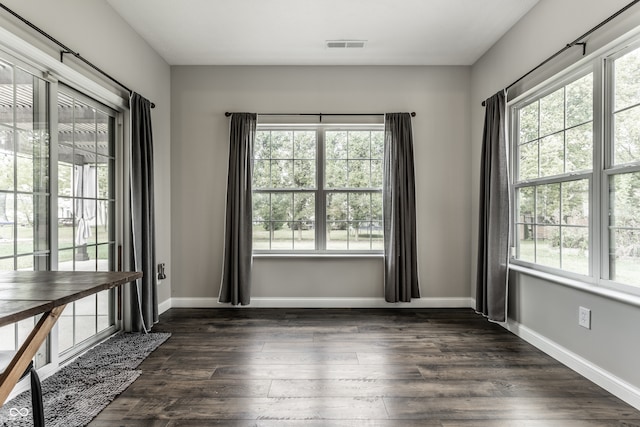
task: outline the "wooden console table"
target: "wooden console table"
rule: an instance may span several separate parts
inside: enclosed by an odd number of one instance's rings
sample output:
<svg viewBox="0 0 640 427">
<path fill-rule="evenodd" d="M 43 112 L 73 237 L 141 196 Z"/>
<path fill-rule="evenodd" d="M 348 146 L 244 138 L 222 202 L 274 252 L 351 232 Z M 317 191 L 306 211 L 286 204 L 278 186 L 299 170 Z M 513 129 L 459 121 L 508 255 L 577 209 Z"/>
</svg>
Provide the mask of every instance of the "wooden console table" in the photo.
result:
<svg viewBox="0 0 640 427">
<path fill-rule="evenodd" d="M 9 324 L 38 315 L 43 314 L 37 324 L 16 353 L 0 378 L 0 406 L 2 406 L 44 341 L 67 304 L 87 296 L 131 282 L 143 276 L 141 272 L 80 272 L 10 271 L 0 272 L 0 327 Z"/>
</svg>

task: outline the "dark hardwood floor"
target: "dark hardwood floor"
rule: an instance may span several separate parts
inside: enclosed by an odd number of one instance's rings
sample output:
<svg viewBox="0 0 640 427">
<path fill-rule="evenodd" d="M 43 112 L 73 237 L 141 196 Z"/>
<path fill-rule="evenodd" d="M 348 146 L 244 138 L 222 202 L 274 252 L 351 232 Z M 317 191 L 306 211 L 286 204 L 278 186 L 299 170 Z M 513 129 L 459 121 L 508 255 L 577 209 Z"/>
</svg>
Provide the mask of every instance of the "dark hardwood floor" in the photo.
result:
<svg viewBox="0 0 640 427">
<path fill-rule="evenodd" d="M 515 336 L 468 310 L 436 309 L 170 309 L 152 330 L 172 332 L 172 337 L 142 363 L 143 374 L 91 423 L 92 427 L 135 426 L 173 427 L 182 426 L 282 427 L 299 426 L 368 426 L 515 427 L 640 426 L 640 412 L 600 388 Z"/>
</svg>

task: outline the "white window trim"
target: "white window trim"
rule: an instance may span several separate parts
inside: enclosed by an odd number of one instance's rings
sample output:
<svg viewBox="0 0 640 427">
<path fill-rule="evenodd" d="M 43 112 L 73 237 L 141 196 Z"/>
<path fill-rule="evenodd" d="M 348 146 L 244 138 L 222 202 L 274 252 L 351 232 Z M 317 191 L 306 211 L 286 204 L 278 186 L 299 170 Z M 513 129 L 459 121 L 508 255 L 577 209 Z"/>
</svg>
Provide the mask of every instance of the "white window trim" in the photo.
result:
<svg viewBox="0 0 640 427">
<path fill-rule="evenodd" d="M 253 254 L 253 259 L 281 259 L 286 258 L 290 259 L 319 258 L 331 259 L 334 258 L 351 258 L 356 259 L 360 258 L 365 259 L 373 258 L 377 259 L 378 258 L 382 259 L 384 257 L 384 253 L 379 251 L 361 252 L 352 251 L 352 252 L 337 251 L 327 252 L 304 252 L 300 251 L 295 253 L 291 252 L 279 252 L 273 251 L 269 252 L 265 251 L 263 252 L 258 252 Z"/>
<path fill-rule="evenodd" d="M 540 270 L 521 265 L 518 263 L 509 263 L 509 270 L 527 275 L 533 277 L 545 280 L 585 292 L 605 297 L 612 300 L 625 303 L 633 306 L 640 307 L 640 296 L 613 288 L 605 287 L 607 286 L 593 284 L 586 281 L 573 279 L 568 277 L 561 276 L 557 274 L 545 272 Z"/>
<path fill-rule="evenodd" d="M 380 249 L 362 250 L 338 250 L 326 249 L 326 223 L 325 202 L 327 193 L 332 191 L 355 192 L 365 192 L 378 191 L 382 192 L 382 188 L 335 189 L 331 188 L 325 188 L 319 184 L 324 183 L 324 166 L 325 158 L 323 137 L 326 131 L 331 130 L 373 130 L 384 131 L 384 123 L 297 123 L 293 124 L 281 123 L 258 123 L 257 130 L 306 130 L 315 131 L 319 137 L 317 141 L 316 174 L 317 181 L 315 189 L 283 189 L 282 192 L 313 192 L 316 196 L 316 203 L 322 199 L 321 206 L 316 208 L 316 217 L 321 218 L 322 224 L 316 219 L 316 230 L 320 230 L 316 234 L 316 248 L 324 248 L 311 250 L 279 249 L 253 249 L 253 258 L 299 258 L 303 257 L 312 258 L 355 258 L 380 257 L 384 255 L 384 250 Z M 265 193 L 271 189 L 264 189 Z"/>
</svg>

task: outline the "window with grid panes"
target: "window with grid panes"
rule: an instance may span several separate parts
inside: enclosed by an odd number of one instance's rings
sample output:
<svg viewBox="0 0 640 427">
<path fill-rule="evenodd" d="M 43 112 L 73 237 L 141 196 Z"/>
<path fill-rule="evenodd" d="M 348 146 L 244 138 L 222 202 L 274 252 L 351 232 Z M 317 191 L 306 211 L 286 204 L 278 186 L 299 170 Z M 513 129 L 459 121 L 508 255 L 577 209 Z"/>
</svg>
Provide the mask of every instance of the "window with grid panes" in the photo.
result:
<svg viewBox="0 0 640 427">
<path fill-rule="evenodd" d="M 593 129 L 593 74 L 589 73 L 528 101 L 515 109 L 515 117 L 518 128 L 515 147 L 517 162 L 517 173 L 514 187 L 516 194 L 515 235 L 516 259 L 585 275 L 589 275 L 589 188 L 592 177 Z"/>
<path fill-rule="evenodd" d="M 586 282 L 640 295 L 640 217 L 637 213 L 640 206 L 640 41 L 635 40 L 613 48 L 568 76 L 564 76 L 510 103 L 510 118 L 513 164 L 512 185 L 515 203 L 513 215 L 513 263 L 571 278 L 581 278 Z"/>
<path fill-rule="evenodd" d="M 382 205 L 382 166 L 384 139 L 384 132 L 381 126 L 355 127 L 309 126 L 289 128 L 261 125 L 257 131 L 253 159 L 253 246 L 255 252 L 378 252 L 383 250 Z"/>
</svg>

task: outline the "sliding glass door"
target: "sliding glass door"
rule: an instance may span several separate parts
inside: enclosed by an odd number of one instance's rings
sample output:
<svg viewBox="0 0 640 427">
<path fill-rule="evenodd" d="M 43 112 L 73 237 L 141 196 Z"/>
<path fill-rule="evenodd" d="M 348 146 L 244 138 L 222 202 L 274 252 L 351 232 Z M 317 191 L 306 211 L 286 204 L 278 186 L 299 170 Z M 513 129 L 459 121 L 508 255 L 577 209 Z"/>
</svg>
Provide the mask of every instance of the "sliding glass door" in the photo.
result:
<svg viewBox="0 0 640 427">
<path fill-rule="evenodd" d="M 11 57 L 0 53 L 0 270 L 30 270 L 103 271 L 116 269 L 115 173 L 116 167 L 116 111 L 59 83 L 42 79 L 42 73 Z M 56 339 L 48 340 L 36 357 L 36 367 L 71 357 L 117 329 L 115 292 L 107 291 L 68 305 L 58 322 Z M 35 318 L 0 328 L 0 350 L 16 350 L 34 326 Z"/>
<path fill-rule="evenodd" d="M 116 112 L 67 88 L 60 87 L 57 96 L 57 207 L 57 242 L 53 257 L 57 265 L 57 270 L 72 271 L 106 271 L 115 269 L 115 226 L 114 221 L 115 203 L 114 182 L 115 160 L 115 128 Z M 85 343 L 90 345 L 94 336 L 111 332 L 115 325 L 113 291 L 106 291 L 85 298 L 67 306 L 59 321 L 59 349 L 63 359 L 69 352 L 75 353 L 74 349 L 82 350 Z"/>
</svg>

